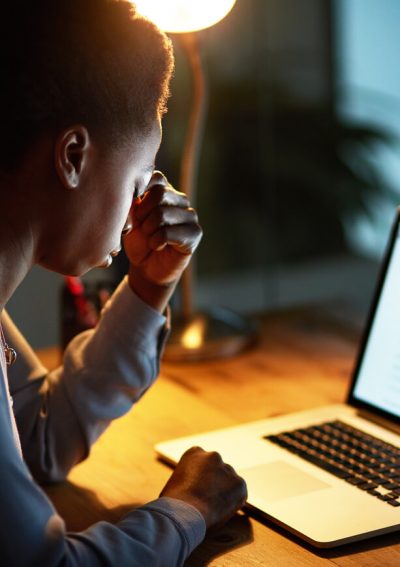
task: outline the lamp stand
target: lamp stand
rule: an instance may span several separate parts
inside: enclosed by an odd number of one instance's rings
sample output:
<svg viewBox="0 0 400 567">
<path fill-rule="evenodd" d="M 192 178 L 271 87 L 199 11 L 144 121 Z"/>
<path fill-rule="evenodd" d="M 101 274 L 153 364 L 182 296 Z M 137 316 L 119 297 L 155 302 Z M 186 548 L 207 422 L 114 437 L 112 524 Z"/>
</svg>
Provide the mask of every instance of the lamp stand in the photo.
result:
<svg viewBox="0 0 400 567">
<path fill-rule="evenodd" d="M 194 268 L 192 261 L 183 273 L 180 286 L 181 313 L 175 316 L 171 334 L 164 353 L 164 359 L 172 361 L 202 360 L 227 356 L 232 356 L 255 341 L 256 333 L 255 326 L 243 317 L 229 310 L 221 308 L 214 308 L 204 312 L 194 311 L 193 306 Z M 186 193 L 191 202 L 195 204 L 196 188 L 203 135 L 207 111 L 207 85 L 200 54 L 196 33 L 186 33 L 177 35 L 186 54 L 191 71 L 193 96 L 188 128 L 181 164 L 180 181 L 180 190 Z"/>
</svg>

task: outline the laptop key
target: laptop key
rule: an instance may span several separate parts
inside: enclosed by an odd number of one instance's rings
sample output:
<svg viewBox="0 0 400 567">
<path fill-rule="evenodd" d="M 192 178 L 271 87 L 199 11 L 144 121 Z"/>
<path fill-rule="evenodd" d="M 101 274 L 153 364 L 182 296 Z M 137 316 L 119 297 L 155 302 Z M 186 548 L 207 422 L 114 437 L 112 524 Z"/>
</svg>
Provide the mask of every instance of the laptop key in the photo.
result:
<svg viewBox="0 0 400 567">
<path fill-rule="evenodd" d="M 376 489 L 378 486 L 378 485 L 371 482 L 364 482 L 356 485 L 359 489 L 368 491 Z"/>
<path fill-rule="evenodd" d="M 389 482 L 381 482 L 380 485 L 389 490 L 394 490 L 399 488 L 398 484 Z"/>
<path fill-rule="evenodd" d="M 364 479 L 360 477 L 354 476 L 350 476 L 345 480 L 349 483 L 356 486 L 365 483 Z"/>
<path fill-rule="evenodd" d="M 380 494 L 379 493 L 378 498 L 381 500 L 388 502 L 393 501 L 393 499 L 391 495 L 389 494 L 384 495 Z"/>
<path fill-rule="evenodd" d="M 375 474 L 377 473 L 365 473 L 363 474 L 364 478 L 365 478 L 372 481 L 377 482 L 381 481 L 383 479 L 379 476 Z"/>
</svg>

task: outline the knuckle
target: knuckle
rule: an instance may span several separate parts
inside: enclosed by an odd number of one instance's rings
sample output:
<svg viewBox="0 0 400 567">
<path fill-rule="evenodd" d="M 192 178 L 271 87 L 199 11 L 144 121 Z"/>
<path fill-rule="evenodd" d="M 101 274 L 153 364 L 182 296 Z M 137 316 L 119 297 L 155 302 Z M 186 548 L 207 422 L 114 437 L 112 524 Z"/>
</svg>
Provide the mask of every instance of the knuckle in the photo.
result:
<svg viewBox="0 0 400 567">
<path fill-rule="evenodd" d="M 248 493 L 247 484 L 245 480 L 241 477 L 238 477 L 238 487 L 242 496 L 246 501 L 247 499 Z"/>
<path fill-rule="evenodd" d="M 209 453 L 208 451 L 208 456 L 211 462 L 216 463 L 214 464 L 219 464 L 223 462 L 222 458 L 219 452 L 215 451 L 210 451 Z"/>
<path fill-rule="evenodd" d="M 195 227 L 195 231 L 198 239 L 200 240 L 203 236 L 203 230 L 201 225 L 197 222 L 196 221 Z"/>
<path fill-rule="evenodd" d="M 154 183 L 168 184 L 168 181 L 166 176 L 159 170 L 154 170 L 151 181 Z"/>
<path fill-rule="evenodd" d="M 193 253 L 195 251 L 199 244 L 203 236 L 203 232 L 201 227 L 197 224 L 195 224 L 192 228 L 191 230 L 190 237 L 188 240 L 188 244 L 191 252 Z"/>
<path fill-rule="evenodd" d="M 191 207 L 189 199 L 185 193 L 180 192 L 176 191 L 177 195 L 180 199 L 182 203 L 182 206 L 184 206 L 189 209 L 193 208 Z"/>
<path fill-rule="evenodd" d="M 196 453 L 203 452 L 203 449 L 201 447 L 197 446 L 193 446 L 187 450 L 184 454 L 185 455 L 192 454 Z"/>
<path fill-rule="evenodd" d="M 229 464 L 225 463 L 224 466 L 225 470 L 232 475 L 236 475 L 236 473 L 233 467 Z"/>
<path fill-rule="evenodd" d="M 197 211 L 193 208 L 190 207 L 186 209 L 188 214 L 189 214 L 189 217 L 193 223 L 199 226 L 198 223 L 199 220 Z"/>
<path fill-rule="evenodd" d="M 169 194 L 173 199 L 174 203 L 181 207 L 188 209 L 188 210 L 192 208 L 188 196 L 183 192 L 177 190 L 173 187 L 170 184 L 167 189 L 169 193 Z"/>
</svg>

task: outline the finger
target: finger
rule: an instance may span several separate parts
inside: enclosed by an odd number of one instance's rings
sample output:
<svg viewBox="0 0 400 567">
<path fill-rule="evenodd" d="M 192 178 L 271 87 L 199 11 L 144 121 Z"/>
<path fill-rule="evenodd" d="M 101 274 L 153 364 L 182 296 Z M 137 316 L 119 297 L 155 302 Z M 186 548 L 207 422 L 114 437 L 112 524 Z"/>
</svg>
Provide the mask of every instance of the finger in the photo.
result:
<svg viewBox="0 0 400 567">
<path fill-rule="evenodd" d="M 181 225 L 194 223 L 198 224 L 198 217 L 194 209 L 186 209 L 169 206 L 165 207 L 158 207 L 151 212 L 140 226 L 140 228 L 148 237 L 160 229 L 159 228 L 164 226 Z"/>
<path fill-rule="evenodd" d="M 246 482 L 242 477 L 238 476 L 237 479 L 237 488 L 238 502 L 240 502 L 240 507 L 243 507 L 247 501 L 248 497 L 248 491 Z"/>
<path fill-rule="evenodd" d="M 162 206 L 172 206 L 184 208 L 190 208 L 190 204 L 186 195 L 177 191 L 170 186 L 166 187 L 163 185 L 155 185 L 148 189 L 141 199 L 134 202 L 132 209 L 134 218 L 139 222 L 143 222 L 152 211 L 155 208 Z"/>
<path fill-rule="evenodd" d="M 171 186 L 170 185 L 165 175 L 159 170 L 155 170 L 152 174 L 150 180 L 147 185 L 142 189 L 140 191 L 136 196 L 136 201 L 140 202 L 148 190 L 155 185 L 161 185 L 167 187 Z"/>
<path fill-rule="evenodd" d="M 218 465 L 218 467 L 223 467 L 224 463 L 222 457 L 220 453 L 216 451 L 210 451 L 206 453 L 206 455 L 207 461 L 215 466 L 216 465 Z"/>
<path fill-rule="evenodd" d="M 200 453 L 205 453 L 205 452 L 203 448 L 199 446 L 193 446 L 190 448 L 182 455 L 181 460 L 185 457 L 195 454 Z"/>
<path fill-rule="evenodd" d="M 154 170 L 152 176 L 148 185 L 147 188 L 148 189 L 154 185 L 157 184 L 168 186 L 170 185 L 166 176 L 162 172 L 158 170 Z"/>
<path fill-rule="evenodd" d="M 245 481 L 236 471 L 230 464 L 224 463 L 223 468 L 226 474 L 230 477 L 233 484 L 233 490 L 236 495 L 237 502 L 241 501 L 243 506 L 247 499 L 247 485 Z"/>
<path fill-rule="evenodd" d="M 169 245 L 184 255 L 189 255 L 193 253 L 197 247 L 202 237 L 202 228 L 197 224 L 192 224 L 188 225 L 182 225 L 166 226 L 162 227 L 151 236 L 148 238 L 148 244 L 153 251 L 160 251 Z"/>
<path fill-rule="evenodd" d="M 233 476 L 237 476 L 237 474 L 235 470 L 230 464 L 224 463 L 224 468 L 226 472 Z"/>
</svg>

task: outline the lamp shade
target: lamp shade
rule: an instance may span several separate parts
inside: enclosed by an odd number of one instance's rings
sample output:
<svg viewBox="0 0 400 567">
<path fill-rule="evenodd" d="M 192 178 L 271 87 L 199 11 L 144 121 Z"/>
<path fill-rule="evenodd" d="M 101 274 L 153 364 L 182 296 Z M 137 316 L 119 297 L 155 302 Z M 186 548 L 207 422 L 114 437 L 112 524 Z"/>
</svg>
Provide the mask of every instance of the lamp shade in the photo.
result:
<svg viewBox="0 0 400 567">
<path fill-rule="evenodd" d="M 236 1 L 237 0 L 134 0 L 138 12 L 152 21 L 165 32 L 174 33 L 187 33 L 201 30 L 212 26 L 224 18 L 230 12 Z"/>
</svg>

